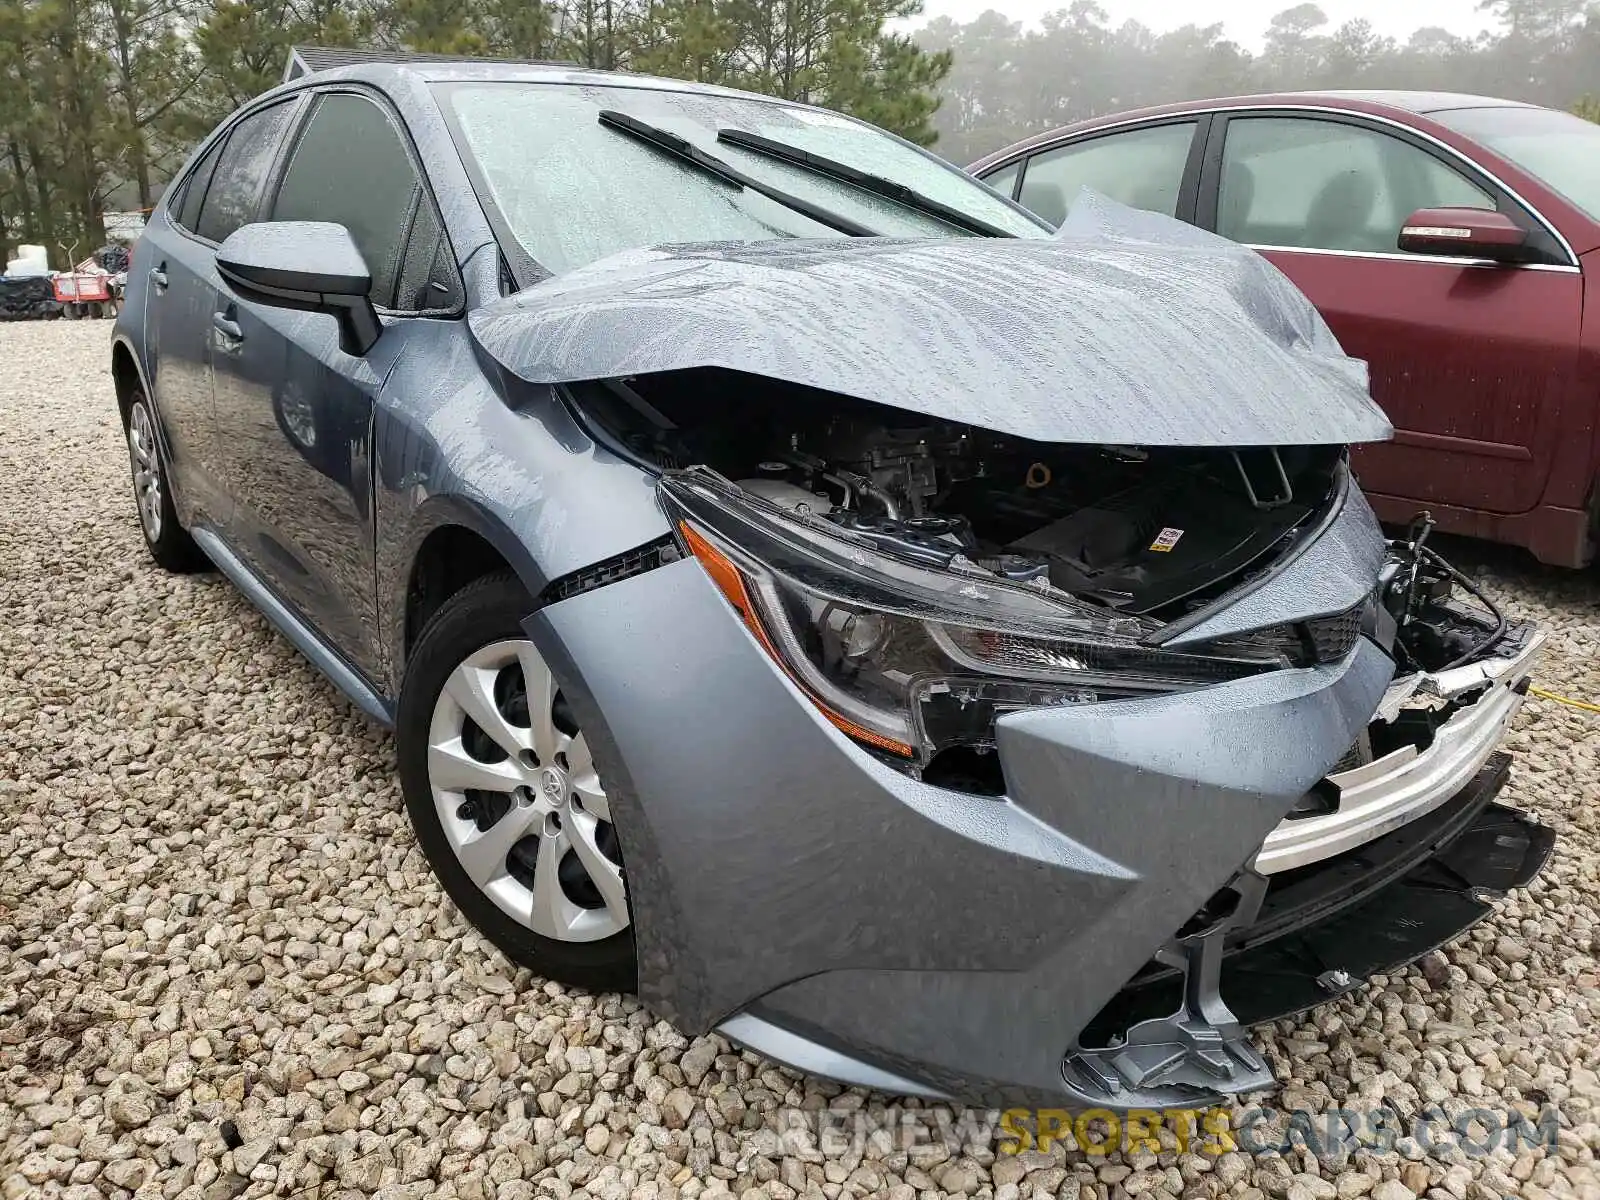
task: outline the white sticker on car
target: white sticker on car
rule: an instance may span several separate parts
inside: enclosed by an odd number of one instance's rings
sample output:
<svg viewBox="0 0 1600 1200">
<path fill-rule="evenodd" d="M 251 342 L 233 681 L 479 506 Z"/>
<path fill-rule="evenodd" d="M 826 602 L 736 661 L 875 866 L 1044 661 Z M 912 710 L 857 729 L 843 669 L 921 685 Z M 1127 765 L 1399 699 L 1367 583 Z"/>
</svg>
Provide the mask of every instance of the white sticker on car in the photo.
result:
<svg viewBox="0 0 1600 1200">
<path fill-rule="evenodd" d="M 1178 528 L 1164 527 L 1156 537 L 1148 549 L 1154 552 L 1170 552 L 1176 545 L 1182 536 L 1184 531 Z"/>
</svg>

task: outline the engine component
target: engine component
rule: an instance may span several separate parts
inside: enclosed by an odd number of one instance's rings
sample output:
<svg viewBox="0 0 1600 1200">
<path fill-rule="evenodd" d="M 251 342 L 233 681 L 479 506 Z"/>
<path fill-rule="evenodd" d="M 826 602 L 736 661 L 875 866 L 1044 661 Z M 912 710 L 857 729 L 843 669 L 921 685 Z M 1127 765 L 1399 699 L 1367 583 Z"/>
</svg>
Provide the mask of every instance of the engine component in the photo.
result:
<svg viewBox="0 0 1600 1200">
<path fill-rule="evenodd" d="M 1426 671 L 1450 670 L 1492 650 L 1508 629 L 1505 615 L 1479 587 L 1425 544 L 1436 523 L 1426 510 L 1414 518 L 1405 539 L 1390 542 L 1390 554 L 1380 576 L 1380 598 L 1397 629 L 1395 641 L 1403 665 Z M 1475 601 L 1476 608 L 1468 608 L 1454 598 L 1458 587 Z"/>
<path fill-rule="evenodd" d="M 739 480 L 736 485 L 744 490 L 788 511 L 803 515 L 827 516 L 832 510 L 832 504 L 825 495 L 811 491 L 780 478 L 767 477 Z M 763 468 L 773 465 L 764 463 Z M 775 464 L 781 468 L 784 464 Z"/>
<path fill-rule="evenodd" d="M 860 544 L 918 565 L 974 576 L 1035 583 L 1130 614 L 1170 620 L 1215 597 L 1270 561 L 1331 494 L 1343 451 L 1334 446 L 1197 449 L 1119 445 L 1042 444 L 776 381 L 709 369 L 641 376 L 574 389 L 585 415 L 608 434 L 607 440 L 669 472 L 701 465 L 775 507 L 831 521 Z"/>
<path fill-rule="evenodd" d="M 1174 473 L 1086 506 L 1011 543 L 1010 549 L 1045 557 L 1053 585 L 1073 594 L 1091 596 L 1124 612 L 1145 613 L 1176 603 L 1262 558 L 1312 511 L 1306 506 L 1286 499 L 1264 508 L 1255 497 L 1230 492 L 1203 475 Z"/>
</svg>

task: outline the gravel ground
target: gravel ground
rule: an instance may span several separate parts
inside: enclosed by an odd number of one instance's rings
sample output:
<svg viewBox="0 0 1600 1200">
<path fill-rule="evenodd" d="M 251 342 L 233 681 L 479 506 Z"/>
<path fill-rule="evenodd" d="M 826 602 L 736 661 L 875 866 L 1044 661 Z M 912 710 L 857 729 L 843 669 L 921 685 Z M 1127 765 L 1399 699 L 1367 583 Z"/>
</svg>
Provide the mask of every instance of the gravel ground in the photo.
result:
<svg viewBox="0 0 1600 1200">
<path fill-rule="evenodd" d="M 106 323 L 0 325 L 0 1035 L 0 1195 L 223 1197 L 250 1195 L 526 1198 L 853 1195 L 1111 1198 L 1123 1197 L 1490 1200 L 1504 1195 L 1600 1197 L 1599 969 L 1595 963 L 1600 717 L 1534 699 L 1511 740 L 1519 761 L 1511 794 L 1563 834 L 1550 869 L 1456 947 L 1297 1022 L 1258 1031 L 1258 1044 L 1289 1080 L 1277 1109 L 1468 1108 L 1560 1110 L 1558 1144 L 1479 1157 L 1406 1139 L 1387 1152 L 1181 1153 L 1163 1129 L 1161 1151 L 1090 1155 L 1069 1146 L 1004 1156 L 978 1126 L 966 1145 L 795 1135 L 792 1110 L 874 1111 L 886 1102 L 808 1079 L 707 1038 L 691 1043 L 629 999 L 570 992 L 514 969 L 461 920 L 431 878 L 404 819 L 391 747 L 218 577 L 167 577 L 145 559 L 108 377 Z M 1456 546 L 1516 611 L 1548 622 L 1555 638 L 1537 683 L 1565 695 L 1600 700 L 1600 577 L 1541 570 L 1520 553 Z M 895 1103 L 875 1119 L 949 1119 L 945 1111 Z"/>
</svg>

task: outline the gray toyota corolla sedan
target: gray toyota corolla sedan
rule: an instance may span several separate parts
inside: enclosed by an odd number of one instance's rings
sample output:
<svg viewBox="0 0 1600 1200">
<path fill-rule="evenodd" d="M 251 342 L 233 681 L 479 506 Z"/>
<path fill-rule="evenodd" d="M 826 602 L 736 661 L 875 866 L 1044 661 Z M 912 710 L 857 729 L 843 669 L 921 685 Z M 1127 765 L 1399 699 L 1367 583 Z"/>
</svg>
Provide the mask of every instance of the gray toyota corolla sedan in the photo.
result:
<svg viewBox="0 0 1600 1200">
<path fill-rule="evenodd" d="M 1297 290 L 1254 253 L 1086 195 L 1059 234 L 938 159 L 875 128 L 825 111 L 711 87 L 537 65 L 369 63 L 297 79 L 238 110 L 194 152 L 138 243 L 111 358 L 144 536 L 162 568 L 218 567 L 360 708 L 395 730 L 406 803 L 420 844 L 454 902 L 517 963 L 593 989 L 636 989 L 658 1014 L 809 1070 L 888 1091 L 998 1103 L 1161 1107 L 1271 1086 L 1246 1026 L 1333 998 L 1457 935 L 1544 864 L 1550 833 L 1497 801 L 1509 763 L 1498 749 L 1544 635 L 1506 619 L 1428 546 L 1428 519 L 1387 542 L 1347 467 L 1347 444 L 1390 435 L 1365 381 Z"/>
</svg>

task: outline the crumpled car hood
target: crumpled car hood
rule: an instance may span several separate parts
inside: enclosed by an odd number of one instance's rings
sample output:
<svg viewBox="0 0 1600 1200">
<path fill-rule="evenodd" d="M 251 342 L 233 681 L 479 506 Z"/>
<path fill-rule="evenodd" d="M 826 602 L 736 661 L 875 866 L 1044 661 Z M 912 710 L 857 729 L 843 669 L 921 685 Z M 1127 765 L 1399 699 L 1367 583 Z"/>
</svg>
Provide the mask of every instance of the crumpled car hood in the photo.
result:
<svg viewBox="0 0 1600 1200">
<path fill-rule="evenodd" d="M 1187 446 L 1330 444 L 1386 439 L 1392 428 L 1368 394 L 1365 364 L 1347 357 L 1308 300 L 1260 255 L 1219 239 L 1154 242 L 1090 231 L 1046 240 L 957 239 L 937 240 L 848 239 L 683 246 L 623 252 L 488 305 L 470 315 L 470 327 L 484 349 L 524 380 L 547 385 L 712 366 L 778 379 L 1037 441 Z"/>
</svg>

